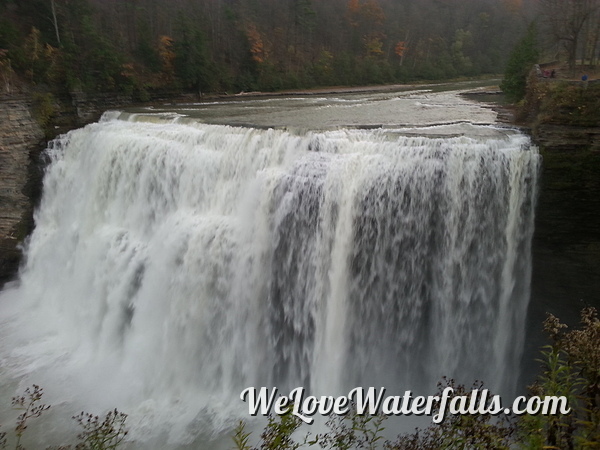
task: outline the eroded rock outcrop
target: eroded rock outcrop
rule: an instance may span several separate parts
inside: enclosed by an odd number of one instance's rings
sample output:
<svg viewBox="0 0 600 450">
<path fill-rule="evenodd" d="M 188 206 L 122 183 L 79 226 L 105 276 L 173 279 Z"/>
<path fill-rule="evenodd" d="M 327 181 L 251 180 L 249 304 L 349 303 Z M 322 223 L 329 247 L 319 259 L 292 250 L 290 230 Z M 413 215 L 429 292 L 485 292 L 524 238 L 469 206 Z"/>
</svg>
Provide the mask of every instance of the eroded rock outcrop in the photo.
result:
<svg viewBox="0 0 600 450">
<path fill-rule="evenodd" d="M 31 213 L 33 206 L 33 199 L 36 181 L 31 177 L 32 163 L 39 153 L 42 147 L 44 136 L 44 132 L 32 116 L 31 111 L 31 100 L 27 98 L 0 99 L 0 286 L 17 272 L 21 254 L 19 245 L 30 230 L 32 225 Z"/>
</svg>

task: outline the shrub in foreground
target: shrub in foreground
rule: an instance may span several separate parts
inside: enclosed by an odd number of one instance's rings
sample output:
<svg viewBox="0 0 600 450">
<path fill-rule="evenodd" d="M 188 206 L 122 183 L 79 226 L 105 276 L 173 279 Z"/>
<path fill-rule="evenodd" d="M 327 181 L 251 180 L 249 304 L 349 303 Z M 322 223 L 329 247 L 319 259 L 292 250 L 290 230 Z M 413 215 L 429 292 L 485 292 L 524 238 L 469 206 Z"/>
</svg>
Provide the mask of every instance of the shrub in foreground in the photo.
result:
<svg viewBox="0 0 600 450">
<path fill-rule="evenodd" d="M 72 418 L 79 424 L 83 430 L 77 437 L 78 441 L 76 445 L 64 445 L 57 447 L 48 447 L 47 450 L 115 450 L 128 434 L 125 424 L 127 416 L 116 409 L 109 412 L 103 417 L 83 412 Z M 24 434 L 28 427 L 31 420 L 37 418 L 50 409 L 50 405 L 41 403 L 43 392 L 42 388 L 34 384 L 31 388 L 27 388 L 23 395 L 12 398 L 12 407 L 23 411 L 17 418 L 14 430 L 15 443 L 14 450 L 26 450 L 21 443 Z M 6 449 L 8 442 L 8 432 L 0 432 L 0 449 Z"/>
</svg>

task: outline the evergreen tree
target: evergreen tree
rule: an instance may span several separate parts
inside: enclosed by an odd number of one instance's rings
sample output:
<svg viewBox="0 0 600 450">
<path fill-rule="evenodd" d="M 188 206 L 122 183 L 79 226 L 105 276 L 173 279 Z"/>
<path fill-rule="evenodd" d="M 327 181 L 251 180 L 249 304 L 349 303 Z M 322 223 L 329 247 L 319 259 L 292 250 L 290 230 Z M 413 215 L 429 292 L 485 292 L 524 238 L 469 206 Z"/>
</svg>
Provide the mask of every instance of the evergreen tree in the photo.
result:
<svg viewBox="0 0 600 450">
<path fill-rule="evenodd" d="M 175 71 L 177 76 L 183 84 L 184 88 L 200 92 L 210 89 L 212 87 L 211 67 L 204 35 L 198 24 L 196 24 L 180 15 L 179 32 L 180 37 L 175 42 L 174 50 L 176 55 L 175 62 Z"/>
<path fill-rule="evenodd" d="M 517 43 L 509 57 L 503 80 L 500 87 L 505 94 L 508 100 L 512 102 L 517 102 L 524 98 L 526 91 L 526 84 L 527 76 L 533 65 L 537 62 L 539 55 L 536 36 L 537 32 L 536 26 L 533 22 L 528 28 L 525 36 Z"/>
</svg>

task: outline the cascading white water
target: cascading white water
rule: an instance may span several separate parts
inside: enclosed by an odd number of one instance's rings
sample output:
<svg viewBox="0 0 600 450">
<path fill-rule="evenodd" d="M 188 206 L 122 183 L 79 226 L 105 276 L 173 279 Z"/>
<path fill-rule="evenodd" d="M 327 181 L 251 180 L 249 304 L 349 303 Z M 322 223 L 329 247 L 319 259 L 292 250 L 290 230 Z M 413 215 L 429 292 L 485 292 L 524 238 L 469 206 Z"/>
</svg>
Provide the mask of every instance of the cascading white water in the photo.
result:
<svg viewBox="0 0 600 450">
<path fill-rule="evenodd" d="M 247 406 L 238 399 L 241 391 L 248 386 L 307 387 L 312 393 L 336 395 L 356 386 L 386 386 L 390 394 L 411 390 L 430 394 L 443 374 L 470 384 L 477 377 L 498 392 L 509 395 L 514 391 L 523 343 L 530 274 L 530 249 L 538 156 L 527 137 L 515 132 L 493 138 L 403 136 L 401 130 L 343 130 L 297 134 L 279 130 L 258 130 L 161 119 L 152 123 L 135 116 L 120 120 L 112 115 L 97 123 L 69 133 L 52 143 L 43 196 L 17 288 L 5 295 L 4 304 L 13 299 L 9 338 L 17 375 L 37 374 L 34 381 L 95 411 L 116 406 L 132 415 L 133 436 L 139 439 L 167 431 L 171 443 L 191 442 L 199 432 L 218 432 L 239 417 L 247 417 Z"/>
</svg>

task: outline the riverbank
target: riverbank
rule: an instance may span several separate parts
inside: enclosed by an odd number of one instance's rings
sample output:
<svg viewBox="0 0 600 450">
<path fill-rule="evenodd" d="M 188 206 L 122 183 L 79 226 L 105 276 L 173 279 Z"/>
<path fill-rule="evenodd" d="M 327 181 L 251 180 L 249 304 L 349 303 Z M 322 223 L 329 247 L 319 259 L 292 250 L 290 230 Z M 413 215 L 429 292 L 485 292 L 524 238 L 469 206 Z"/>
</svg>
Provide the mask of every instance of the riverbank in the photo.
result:
<svg viewBox="0 0 600 450">
<path fill-rule="evenodd" d="M 203 99 L 243 98 L 249 98 L 295 96 L 306 96 L 336 94 L 353 94 L 366 93 L 389 92 L 395 92 L 428 87 L 445 86 L 458 83 L 469 83 L 480 84 L 483 86 L 489 86 L 495 84 L 501 80 L 501 74 L 490 77 L 466 78 L 459 78 L 441 81 L 426 81 L 403 84 L 393 84 L 358 86 L 333 86 L 316 88 L 304 89 L 283 90 L 275 92 L 264 92 L 260 91 L 242 92 L 235 94 L 216 94 L 208 95 Z"/>
</svg>

